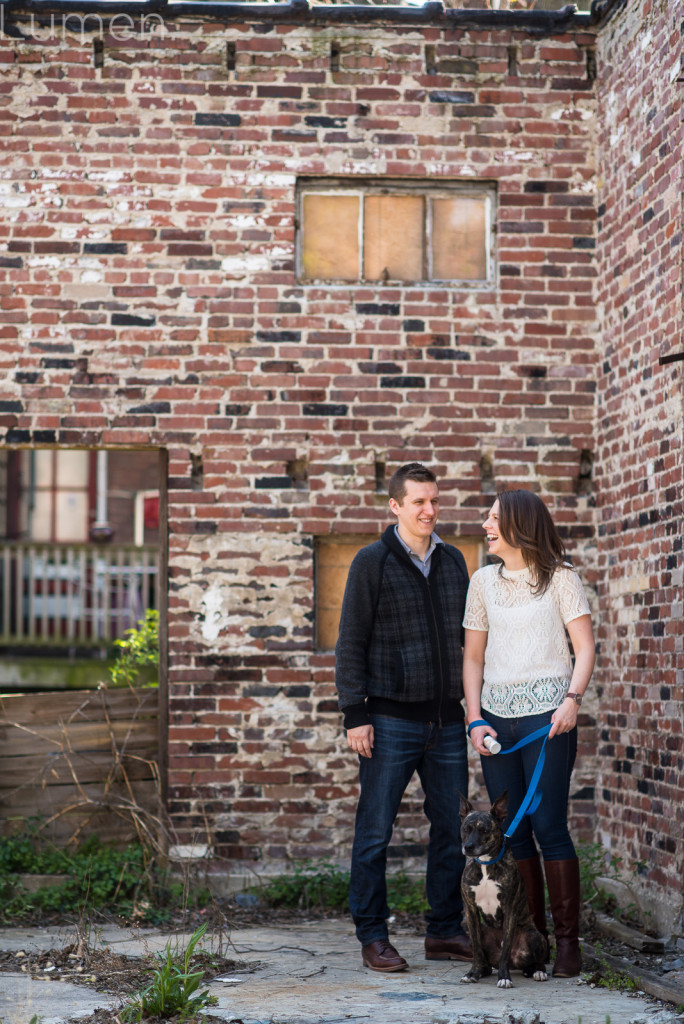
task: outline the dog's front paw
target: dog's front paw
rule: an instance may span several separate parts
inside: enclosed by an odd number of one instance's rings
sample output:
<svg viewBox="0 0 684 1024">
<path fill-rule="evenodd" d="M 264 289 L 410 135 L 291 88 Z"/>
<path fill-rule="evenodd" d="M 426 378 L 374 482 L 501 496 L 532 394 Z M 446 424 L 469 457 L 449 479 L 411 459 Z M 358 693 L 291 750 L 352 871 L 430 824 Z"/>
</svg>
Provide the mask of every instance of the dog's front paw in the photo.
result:
<svg viewBox="0 0 684 1024">
<path fill-rule="evenodd" d="M 508 989 L 513 987 L 512 981 L 511 981 L 510 977 L 500 977 L 497 982 L 497 987 L 502 988 Z"/>
<path fill-rule="evenodd" d="M 548 974 L 543 970 L 537 970 L 532 974 L 534 981 L 542 982 L 548 980 Z"/>
<path fill-rule="evenodd" d="M 474 962 L 466 974 L 461 978 L 461 982 L 466 983 L 477 983 L 481 978 L 491 974 L 492 969 L 490 965 L 482 962 Z"/>
</svg>

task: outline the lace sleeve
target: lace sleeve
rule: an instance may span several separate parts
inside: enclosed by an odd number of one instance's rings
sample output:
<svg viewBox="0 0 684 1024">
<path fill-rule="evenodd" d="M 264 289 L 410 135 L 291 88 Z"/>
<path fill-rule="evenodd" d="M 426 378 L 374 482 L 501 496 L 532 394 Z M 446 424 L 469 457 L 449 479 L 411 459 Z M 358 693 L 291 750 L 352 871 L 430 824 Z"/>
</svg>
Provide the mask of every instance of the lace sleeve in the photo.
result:
<svg viewBox="0 0 684 1024">
<path fill-rule="evenodd" d="M 575 570 L 568 568 L 561 568 L 554 574 L 554 580 L 556 587 L 558 604 L 562 619 L 565 624 L 583 615 L 590 614 L 590 607 L 579 576 Z"/>
<path fill-rule="evenodd" d="M 463 622 L 464 628 L 482 631 L 489 631 L 488 619 L 484 597 L 483 576 L 481 571 L 476 571 L 471 579 L 467 594 L 465 612 Z"/>
</svg>

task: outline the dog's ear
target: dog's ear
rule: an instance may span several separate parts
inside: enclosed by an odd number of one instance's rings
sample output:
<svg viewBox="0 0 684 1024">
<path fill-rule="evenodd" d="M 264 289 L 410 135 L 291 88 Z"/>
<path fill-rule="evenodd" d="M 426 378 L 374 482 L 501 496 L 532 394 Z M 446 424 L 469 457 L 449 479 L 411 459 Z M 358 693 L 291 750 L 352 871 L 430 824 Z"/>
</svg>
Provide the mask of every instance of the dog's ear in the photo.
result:
<svg viewBox="0 0 684 1024">
<path fill-rule="evenodd" d="M 461 800 L 460 809 L 460 815 L 461 819 L 465 818 L 472 810 L 472 805 L 469 800 L 458 791 Z"/>
<path fill-rule="evenodd" d="M 494 802 L 491 807 L 491 812 L 494 817 L 503 824 L 507 816 L 508 810 L 508 793 L 506 789 Z"/>
</svg>

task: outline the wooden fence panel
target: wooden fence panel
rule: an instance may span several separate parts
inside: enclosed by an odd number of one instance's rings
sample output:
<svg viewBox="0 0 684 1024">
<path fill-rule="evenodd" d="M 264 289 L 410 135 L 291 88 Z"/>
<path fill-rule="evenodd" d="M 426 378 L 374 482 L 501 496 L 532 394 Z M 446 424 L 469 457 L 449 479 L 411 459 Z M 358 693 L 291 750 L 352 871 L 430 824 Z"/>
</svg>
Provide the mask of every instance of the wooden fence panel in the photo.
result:
<svg viewBox="0 0 684 1024">
<path fill-rule="evenodd" d="M 145 831 L 157 842 L 161 834 L 158 774 L 158 690 L 151 688 L 12 695 L 0 697 L 0 812 L 3 832 L 15 828 L 18 820 L 39 817 L 45 835 L 61 844 L 75 835 L 97 834 L 103 841 L 129 842 Z"/>
</svg>

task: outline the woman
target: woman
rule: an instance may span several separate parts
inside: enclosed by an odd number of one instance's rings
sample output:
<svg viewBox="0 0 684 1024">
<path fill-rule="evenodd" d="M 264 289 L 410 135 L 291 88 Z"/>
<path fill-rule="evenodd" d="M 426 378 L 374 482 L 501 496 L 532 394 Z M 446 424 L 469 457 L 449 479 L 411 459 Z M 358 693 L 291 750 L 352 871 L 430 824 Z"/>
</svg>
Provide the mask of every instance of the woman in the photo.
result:
<svg viewBox="0 0 684 1024">
<path fill-rule="evenodd" d="M 523 489 L 499 493 L 484 524 L 489 554 L 499 557 L 502 563 L 481 568 L 472 576 L 464 618 L 465 638 L 463 678 L 469 724 L 471 741 L 481 756 L 484 780 L 492 802 L 506 789 L 509 795 L 508 827 L 525 796 L 544 739 L 535 740 L 509 756 L 491 755 L 483 742 L 487 735 L 496 737 L 505 750 L 543 726 L 550 725 L 545 764 L 539 784 L 543 799 L 532 815 L 523 817 L 509 843 L 523 876 L 535 925 L 546 936 L 543 876 L 535 839 L 541 847 L 556 938 L 554 977 L 575 977 L 580 972 L 579 929 L 580 887 L 578 859 L 568 830 L 567 813 L 570 778 L 576 756 L 578 711 L 594 667 L 595 649 L 588 603 L 578 575 L 566 559 L 565 549 L 546 507 L 539 497 Z M 574 668 L 566 639 L 566 627 L 575 653 Z"/>
</svg>

